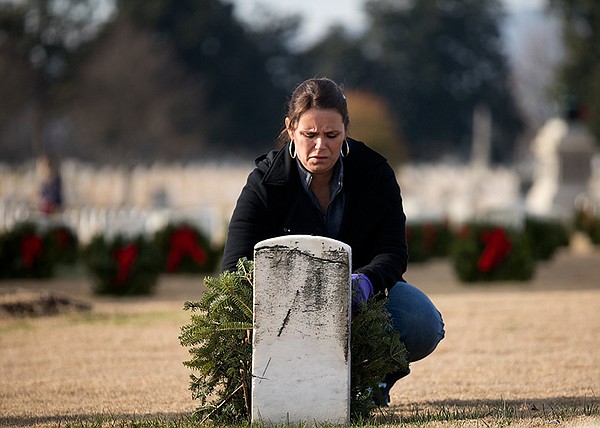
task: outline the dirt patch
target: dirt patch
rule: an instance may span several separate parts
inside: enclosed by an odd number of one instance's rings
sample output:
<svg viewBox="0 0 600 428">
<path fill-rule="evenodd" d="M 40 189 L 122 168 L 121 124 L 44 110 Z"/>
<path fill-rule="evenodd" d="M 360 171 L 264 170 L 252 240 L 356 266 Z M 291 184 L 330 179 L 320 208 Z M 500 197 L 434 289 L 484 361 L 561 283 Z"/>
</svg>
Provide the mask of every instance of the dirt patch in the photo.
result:
<svg viewBox="0 0 600 428">
<path fill-rule="evenodd" d="M 0 317 L 4 316 L 23 317 L 33 317 L 46 316 L 73 311 L 88 311 L 92 308 L 91 304 L 80 300 L 74 299 L 62 293 L 45 290 L 41 291 L 35 291 L 17 288 L 0 288 Z"/>
<path fill-rule="evenodd" d="M 483 416 L 488 408 L 501 409 L 505 406 L 520 412 L 531 421 L 527 426 L 545 426 L 577 417 L 563 414 L 571 408 L 576 416 L 582 414 L 578 409 L 599 405 L 600 377 L 600 253 L 583 255 L 563 252 L 552 261 L 541 264 L 534 280 L 526 283 L 497 283 L 466 286 L 455 281 L 451 268 L 444 261 L 411 266 L 406 278 L 427 292 L 443 314 L 446 325 L 446 337 L 430 357 L 412 364 L 412 374 L 392 388 L 392 413 L 410 416 L 443 410 L 466 414 L 459 426 L 472 426 L 467 413 L 477 411 L 475 422 L 487 423 Z M 0 317 L 0 426 L 57 426 L 58 422 L 107 414 L 117 417 L 160 415 L 166 418 L 188 415 L 196 405 L 188 389 L 190 371 L 181 364 L 190 357 L 178 340 L 180 327 L 189 321 L 189 314 L 181 309 L 184 301 L 198 299 L 203 289 L 200 277 L 162 276 L 154 296 L 116 299 L 94 296 L 86 278 L 52 280 L 45 283 L 21 281 L 17 284 L 0 284 L 0 289 L 8 286 L 31 292 L 50 290 L 93 305 L 91 311 L 62 313 L 52 317 Z"/>
</svg>

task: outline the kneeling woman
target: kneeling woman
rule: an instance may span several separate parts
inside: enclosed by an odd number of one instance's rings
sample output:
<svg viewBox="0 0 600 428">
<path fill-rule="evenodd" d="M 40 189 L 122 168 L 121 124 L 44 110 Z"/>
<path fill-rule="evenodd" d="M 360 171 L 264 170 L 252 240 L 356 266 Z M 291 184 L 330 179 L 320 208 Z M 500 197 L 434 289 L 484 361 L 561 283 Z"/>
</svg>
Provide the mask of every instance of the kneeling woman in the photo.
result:
<svg viewBox="0 0 600 428">
<path fill-rule="evenodd" d="M 387 309 L 409 353 L 409 361 L 416 361 L 430 354 L 444 336 L 444 327 L 441 315 L 426 295 L 403 280 L 408 258 L 405 230 L 406 217 L 403 211 L 401 194 L 393 169 L 382 156 L 362 143 L 348 137 L 349 118 L 345 94 L 335 82 L 324 78 L 306 80 L 295 89 L 288 104 L 285 127 L 280 136 L 283 148 L 259 157 L 242 191 L 231 219 L 223 260 L 223 270 L 235 270 L 237 261 L 243 257 L 252 259 L 254 245 L 262 240 L 288 234 L 303 234 L 324 236 L 344 242 L 352 248 L 354 300 L 365 300 L 378 293 L 385 293 L 388 298 Z M 396 373 L 387 377 L 383 386 L 384 397 L 389 400 L 389 391 L 394 382 L 409 373 Z"/>
</svg>

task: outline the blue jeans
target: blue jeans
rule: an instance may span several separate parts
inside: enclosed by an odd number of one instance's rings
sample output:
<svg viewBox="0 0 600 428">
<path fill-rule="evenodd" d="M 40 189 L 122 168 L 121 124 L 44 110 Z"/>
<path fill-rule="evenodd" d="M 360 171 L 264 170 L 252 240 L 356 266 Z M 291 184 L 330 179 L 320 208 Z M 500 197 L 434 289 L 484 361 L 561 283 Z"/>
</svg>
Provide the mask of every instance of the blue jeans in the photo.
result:
<svg viewBox="0 0 600 428">
<path fill-rule="evenodd" d="M 417 361 L 431 354 L 445 335 L 443 319 L 440 313 L 428 297 L 416 287 L 403 282 L 398 282 L 389 290 L 386 308 L 390 312 L 395 329 L 400 333 L 400 337 L 409 353 L 409 362 Z M 389 388 L 397 380 L 410 372 L 390 374 L 386 379 Z"/>
</svg>

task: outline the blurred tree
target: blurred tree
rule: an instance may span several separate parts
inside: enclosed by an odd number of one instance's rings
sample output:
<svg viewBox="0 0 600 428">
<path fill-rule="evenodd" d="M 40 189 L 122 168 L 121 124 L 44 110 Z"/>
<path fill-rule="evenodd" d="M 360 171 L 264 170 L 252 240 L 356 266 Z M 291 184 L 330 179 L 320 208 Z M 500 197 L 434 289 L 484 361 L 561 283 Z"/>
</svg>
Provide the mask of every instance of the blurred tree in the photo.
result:
<svg viewBox="0 0 600 428">
<path fill-rule="evenodd" d="M 140 27 L 150 29 L 168 40 L 175 48 L 178 57 L 190 71 L 197 73 L 203 83 L 205 110 L 202 117 L 193 117 L 195 121 L 204 120 L 210 143 L 219 145 L 221 150 L 245 147 L 270 147 L 278 132 L 285 93 L 275 85 L 268 69 L 269 57 L 254 44 L 251 34 L 233 17 L 232 5 L 216 0 L 181 0 L 174 2 L 166 0 L 119 0 L 118 5 L 120 12 L 130 16 Z"/>
<path fill-rule="evenodd" d="M 0 135 L 2 143 L 2 158 L 7 160 L 18 157 L 19 151 L 23 150 L 23 146 L 27 146 L 27 151 L 30 152 L 31 146 L 29 138 L 17 137 L 18 130 L 14 123 L 18 121 L 17 112 L 22 113 L 29 100 L 32 89 L 30 83 L 33 78 L 33 70 L 26 58 L 28 48 L 23 41 L 23 10 L 13 5 L 0 4 Z"/>
<path fill-rule="evenodd" d="M 265 68 L 270 77 L 272 82 L 279 91 L 284 90 L 280 96 L 289 94 L 292 89 L 306 78 L 305 71 L 302 67 L 301 58 L 292 47 L 293 39 L 297 36 L 301 22 L 300 16 L 296 15 L 279 16 L 267 9 L 259 10 L 262 20 L 253 23 L 251 27 L 246 28 L 247 34 L 252 42 L 266 59 Z M 283 120 L 280 125 L 283 126 Z"/>
<path fill-rule="evenodd" d="M 45 129 L 52 110 L 58 106 L 70 92 L 64 86 L 70 80 L 73 62 L 77 59 L 79 52 L 86 43 L 95 37 L 99 29 L 98 21 L 95 19 L 98 3 L 90 0 L 25 0 L 17 2 L 8 0 L 0 0 L 0 73 L 9 80 L 2 82 L 2 89 L 8 95 L 0 124 L 6 126 L 8 122 L 19 123 L 23 116 L 25 107 L 31 106 L 30 124 L 30 134 L 21 138 L 30 138 L 30 150 L 29 155 L 38 156 L 48 152 L 44 139 Z M 9 125 L 10 130 L 5 132 L 13 133 L 13 141 L 19 144 L 18 138 L 14 138 L 19 131 Z"/>
<path fill-rule="evenodd" d="M 497 161 L 511 161 L 516 137 L 523 127 L 510 91 L 508 66 L 502 50 L 499 25 L 503 12 L 499 0 L 416 0 L 399 2 L 390 0 L 368 0 L 365 10 L 372 22 L 364 42 L 381 68 L 381 76 L 370 84 L 377 92 L 385 96 L 404 125 L 404 132 L 414 156 L 418 159 L 432 160 L 441 155 L 458 154 L 462 157 L 470 153 L 473 111 L 477 105 L 488 105 L 491 111 L 494 124 L 492 138 L 492 158 Z"/>
<path fill-rule="evenodd" d="M 596 0 L 549 0 L 549 7 L 561 15 L 563 23 L 565 51 L 565 62 L 562 68 L 558 83 L 560 94 L 563 98 L 567 113 L 571 117 L 578 116 L 588 122 L 599 143 L 600 141 L 600 3 Z"/>
<path fill-rule="evenodd" d="M 364 48 L 362 40 L 358 37 L 350 34 L 341 26 L 332 26 L 321 42 L 301 53 L 301 68 L 306 76 L 317 75 L 333 78 L 348 88 L 354 88 L 362 86 L 376 76 L 377 70 Z"/>
<path fill-rule="evenodd" d="M 399 132 L 399 128 L 389 109 L 385 100 L 381 97 L 362 90 L 346 90 L 346 94 L 348 101 L 349 114 L 351 122 L 349 132 L 351 137 L 363 141 L 370 146 L 386 157 L 391 165 L 395 167 L 406 161 L 407 154 L 404 140 Z"/>
<path fill-rule="evenodd" d="M 92 160 L 118 162 L 189 159 L 219 155 L 262 151 L 271 148 L 282 122 L 283 109 L 289 88 L 299 81 L 294 55 L 288 48 L 287 42 L 298 29 L 298 18 L 291 17 L 268 23 L 259 28 L 245 28 L 233 18 L 231 5 L 217 0 L 116 0 L 114 20 L 98 19 L 92 6 L 100 3 L 90 0 L 35 0 L 26 1 L 0 0 L 0 86 L 3 102 L 0 106 L 0 133 L 2 158 L 9 154 L 15 160 L 22 160 L 47 149 L 41 138 L 59 124 L 63 134 L 69 138 L 60 154 Z"/>
<path fill-rule="evenodd" d="M 498 0 L 441 0 L 368 0 L 367 11 L 372 25 L 364 35 L 355 36 L 333 27 L 324 40 L 304 53 L 294 52 L 289 43 L 299 28 L 298 17 L 265 20 L 262 25 L 247 29 L 232 16 L 232 5 L 218 0 L 117 0 L 118 17 L 95 43 L 87 43 L 95 38 L 101 25 L 93 14 L 98 3 L 91 0 L 0 0 L 0 77 L 7 78 L 0 86 L 11 107 L 0 106 L 0 137 L 6 136 L 7 124 L 21 123 L 29 105 L 37 105 L 36 151 L 43 150 L 42 132 L 48 111 L 68 117 L 76 135 L 78 155 L 120 158 L 141 151 L 146 159 L 181 156 L 187 159 L 209 153 L 264 150 L 270 148 L 282 125 L 281 120 L 286 96 L 297 83 L 310 76 L 325 75 L 340 81 L 349 90 L 360 89 L 381 97 L 382 102 L 359 97 L 366 112 L 373 106 L 381 106 L 384 123 L 387 105 L 415 160 L 432 160 L 448 154 L 466 157 L 470 151 L 473 112 L 476 105 L 488 105 L 494 121 L 493 146 L 495 160 L 510 160 L 515 137 L 522 125 L 510 94 L 498 27 L 501 11 Z M 398 142 L 398 150 L 403 150 L 400 138 L 390 138 Z"/>
<path fill-rule="evenodd" d="M 107 27 L 106 35 L 95 43 L 94 48 L 78 68 L 76 79 L 78 92 L 69 103 L 68 112 L 72 125 L 75 144 L 70 149 L 72 155 L 85 160 L 115 163 L 136 163 L 158 161 L 171 161 L 197 158 L 206 153 L 206 128 L 203 88 L 204 82 L 188 70 L 177 57 L 173 45 L 157 34 L 134 26 L 129 17 L 121 15 Z"/>
<path fill-rule="evenodd" d="M 538 15 L 520 31 L 518 43 L 514 42 L 511 62 L 512 74 L 514 85 L 513 93 L 522 111 L 528 133 L 536 133 L 546 121 L 556 116 L 560 109 L 558 101 L 554 96 L 553 91 L 559 66 L 563 61 L 563 44 L 561 40 L 561 24 L 556 14 L 543 13 Z M 523 17 L 530 17 L 528 13 Z"/>
</svg>

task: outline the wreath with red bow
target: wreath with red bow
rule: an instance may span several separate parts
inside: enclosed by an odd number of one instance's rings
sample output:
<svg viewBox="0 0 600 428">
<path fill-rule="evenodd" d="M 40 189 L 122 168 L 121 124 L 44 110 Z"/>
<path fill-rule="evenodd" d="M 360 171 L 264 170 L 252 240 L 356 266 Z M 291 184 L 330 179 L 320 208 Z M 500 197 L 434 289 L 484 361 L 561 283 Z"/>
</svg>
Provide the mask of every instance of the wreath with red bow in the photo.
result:
<svg viewBox="0 0 600 428">
<path fill-rule="evenodd" d="M 0 236 L 0 277 L 9 278 L 48 278 L 53 275 L 55 266 L 57 262 L 57 252 L 52 250 L 53 246 L 51 237 L 32 222 L 24 222 L 16 225 L 10 230 Z"/>
<path fill-rule="evenodd" d="M 154 245 L 141 236 L 131 237 L 130 238 L 119 235 L 112 239 L 97 235 L 82 251 L 84 264 L 94 279 L 94 290 L 97 294 L 130 295 L 150 294 L 157 282 L 160 271 L 160 256 Z"/>
<path fill-rule="evenodd" d="M 165 272 L 170 273 L 214 273 L 217 266 L 219 252 L 212 248 L 207 237 L 191 224 L 187 223 L 180 223 L 176 224 L 170 224 L 155 233 L 154 242 L 161 254 L 163 261 L 162 265 Z"/>
<path fill-rule="evenodd" d="M 530 280 L 534 273 L 534 260 L 527 234 L 501 226 L 485 224 L 468 224 L 459 230 L 453 244 L 452 253 L 452 261 L 455 272 L 460 280 L 466 282 L 507 280 L 522 281 Z"/>
</svg>

